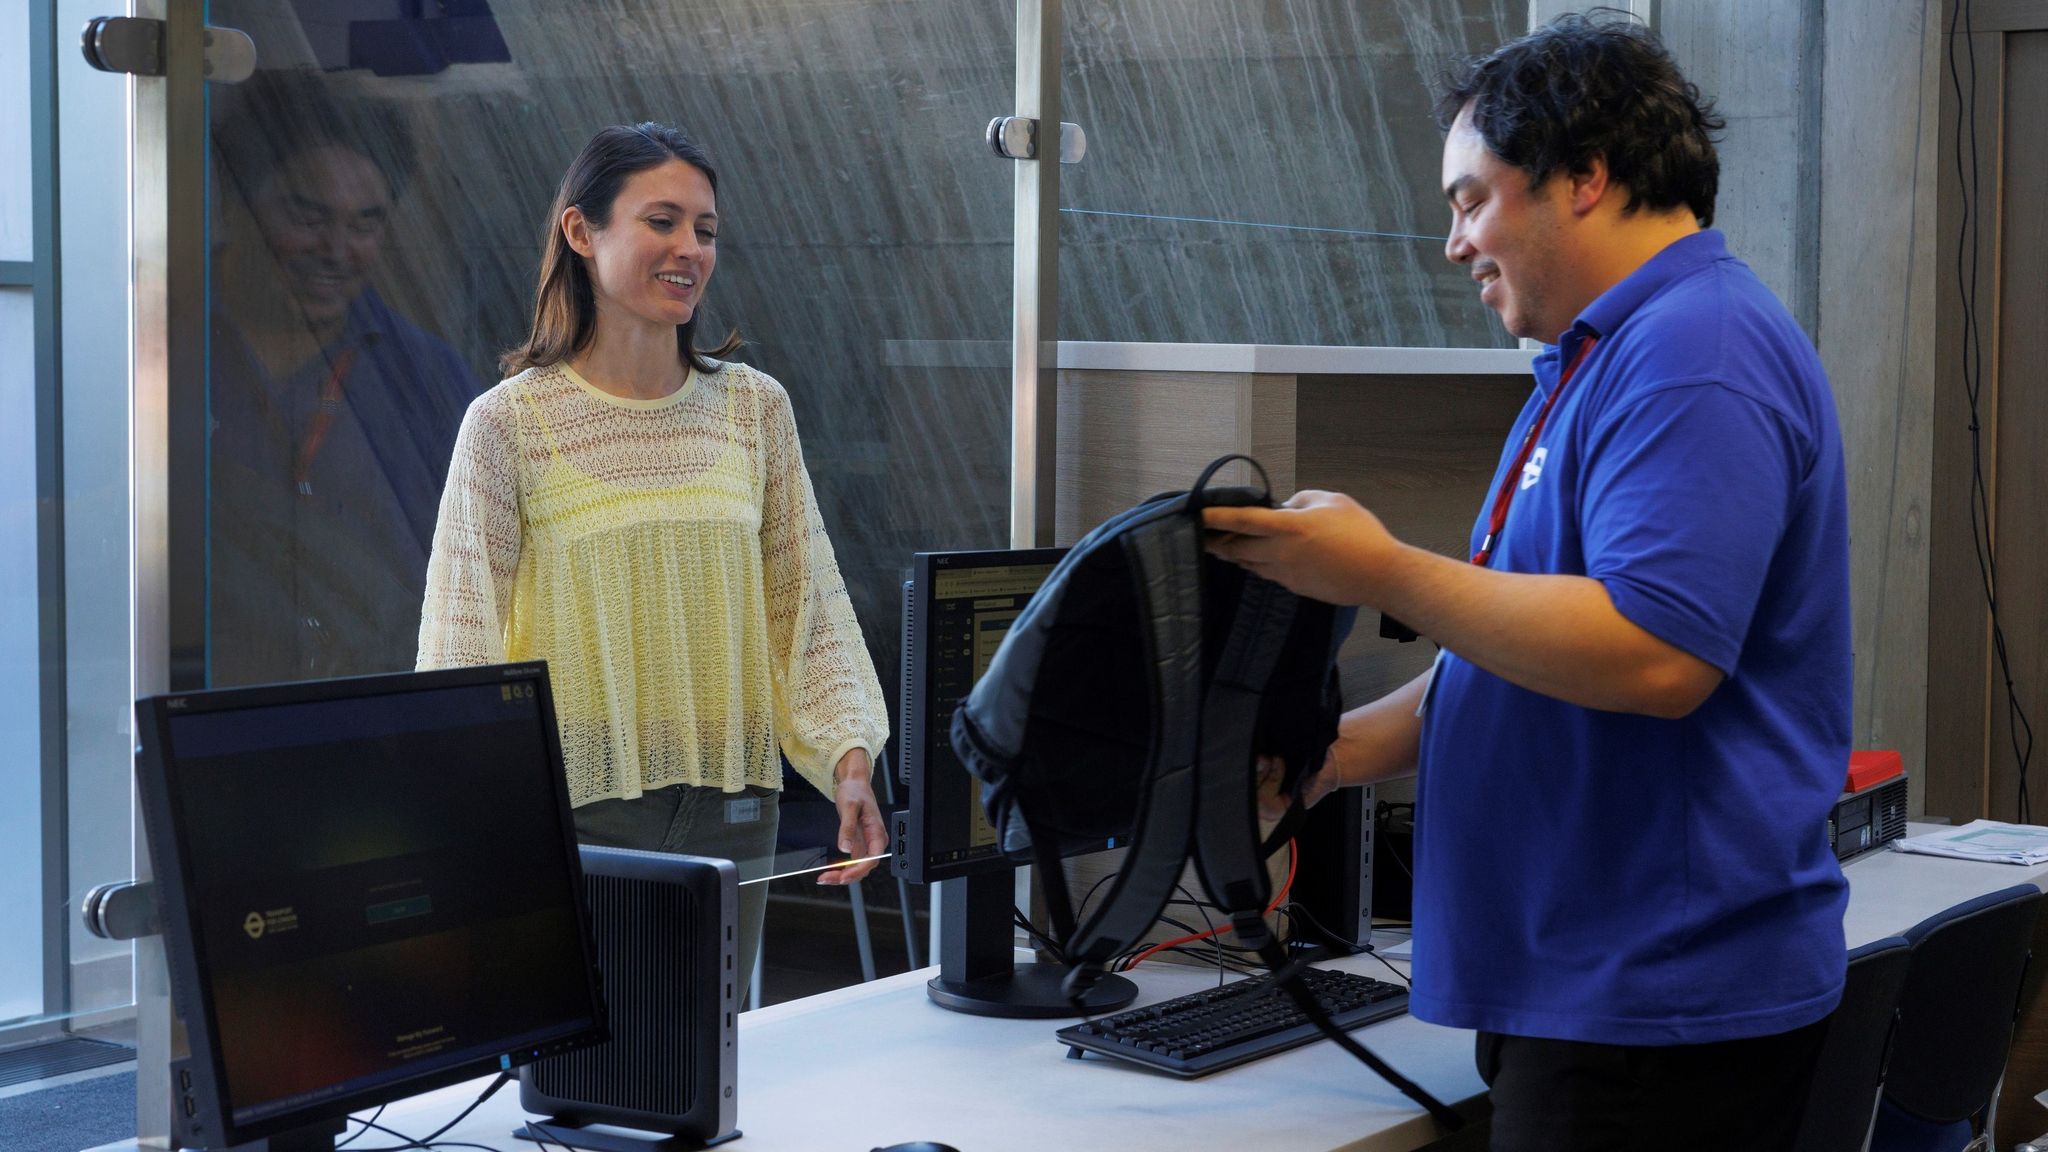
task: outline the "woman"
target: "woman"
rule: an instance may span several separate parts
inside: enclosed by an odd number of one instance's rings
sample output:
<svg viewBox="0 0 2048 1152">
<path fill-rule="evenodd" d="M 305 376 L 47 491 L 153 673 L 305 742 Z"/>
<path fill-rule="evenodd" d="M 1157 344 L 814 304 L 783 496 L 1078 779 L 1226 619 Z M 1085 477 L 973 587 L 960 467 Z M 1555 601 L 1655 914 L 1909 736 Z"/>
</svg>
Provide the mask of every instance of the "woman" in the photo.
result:
<svg viewBox="0 0 2048 1152">
<path fill-rule="evenodd" d="M 716 260 L 716 177 L 707 155 L 675 129 L 651 123 L 602 129 L 572 162 L 550 210 L 531 335 L 501 359 L 509 378 L 471 403 L 459 433 L 433 543 L 417 658 L 420 669 L 526 659 L 547 659 L 579 838 L 587 843 L 731 858 L 744 880 L 764 878 L 774 856 L 781 755 L 839 806 L 839 849 L 867 858 L 884 852 L 887 838 L 869 781 L 871 761 L 888 735 L 884 702 L 808 482 L 787 395 L 775 380 L 748 366 L 720 361 L 740 344 L 734 332 L 709 356 L 693 347 L 697 313 Z M 765 884 L 742 887 L 739 964 L 751 972 L 765 907 Z M 872 861 L 824 873 L 821 883 L 854 883 L 874 867 Z"/>
</svg>

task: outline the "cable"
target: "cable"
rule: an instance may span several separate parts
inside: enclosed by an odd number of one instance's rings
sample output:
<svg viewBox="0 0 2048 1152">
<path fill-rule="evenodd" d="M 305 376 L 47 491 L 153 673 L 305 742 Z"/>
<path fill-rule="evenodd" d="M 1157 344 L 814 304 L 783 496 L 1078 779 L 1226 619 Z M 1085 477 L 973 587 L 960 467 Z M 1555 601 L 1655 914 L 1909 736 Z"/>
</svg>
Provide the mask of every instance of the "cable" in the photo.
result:
<svg viewBox="0 0 2048 1152">
<path fill-rule="evenodd" d="M 1185 905 L 1194 908 L 1208 930 L 1207 937 L 1212 938 L 1217 929 L 1214 921 L 1209 914 L 1212 909 L 1219 910 L 1216 905 L 1195 899 L 1183 884 L 1175 883 L 1175 889 L 1184 898 L 1167 902 L 1168 907 Z M 1128 971 L 1137 962 L 1133 958 L 1145 951 L 1148 946 L 1141 941 L 1111 960 L 1114 971 Z M 1156 923 L 1164 923 L 1189 935 L 1190 940 L 1204 938 L 1205 934 L 1178 920 L 1163 915 L 1157 918 Z"/>
<path fill-rule="evenodd" d="M 1338 942 L 1357 953 L 1367 953 L 1379 962 L 1405 986 L 1411 985 L 1410 978 L 1392 965 L 1370 941 L 1362 943 L 1351 940 L 1329 930 L 1319 922 L 1308 908 L 1296 902 L 1290 902 L 1280 910 L 1291 917 L 1297 915 L 1308 922 L 1320 935 Z"/>
<path fill-rule="evenodd" d="M 1209 949 L 1197 950 L 1183 946 L 1167 949 L 1167 952 L 1182 955 L 1194 960 L 1215 965 L 1220 974 L 1247 976 L 1260 974 L 1264 971 L 1263 967 L 1232 958 L 1219 961 L 1215 953 Z M 1228 981 L 1219 979 L 1219 987 Z"/>
<path fill-rule="evenodd" d="M 401 1145 L 364 1149 L 359 1152 L 407 1152 L 411 1149 L 427 1149 L 433 1147 L 436 1140 L 465 1119 L 513 1078 L 513 1073 L 506 1071 L 499 1074 L 486 1089 L 460 1113 L 456 1117 L 424 1139 L 414 1139 L 370 1122 L 365 1122 L 365 1127 L 370 1127 L 408 1141 Z M 469 1147 L 480 1147 L 476 1145 L 465 1145 Z"/>
<path fill-rule="evenodd" d="M 1117 877 L 1120 873 L 1111 871 L 1100 878 L 1092 885 L 1076 907 L 1075 914 L 1076 923 L 1084 921 L 1087 906 L 1104 884 Z"/>
<path fill-rule="evenodd" d="M 1036 928 L 1022 910 L 1013 906 L 1013 924 L 1022 931 L 1057 962 L 1062 964 L 1066 962 L 1062 944 Z"/>
<path fill-rule="evenodd" d="M 335 1146 L 336 1152 L 354 1142 L 369 1131 L 371 1125 L 380 1118 L 388 1105 L 379 1105 L 367 1120 L 356 1120 L 364 1126 L 358 1129 L 355 1133 L 338 1142 Z"/>
<path fill-rule="evenodd" d="M 1206 932 L 1171 940 L 1151 947 L 1141 952 L 1123 968 L 1127 972 L 1158 952 L 1197 940 L 1212 937 L 1230 927 L 1226 925 L 1221 928 L 1212 927 Z M 1298 863 L 1298 851 L 1294 840 L 1288 842 L 1289 858 L 1288 872 L 1281 888 L 1265 910 L 1269 916 L 1286 900 L 1296 875 Z"/>
<path fill-rule="evenodd" d="M 1948 42 L 1948 64 L 1957 105 L 1955 160 L 1961 195 L 1957 264 L 1962 322 L 1961 373 L 1969 402 L 1972 481 L 1970 503 L 1972 539 L 1990 621 L 1993 647 L 2005 689 L 2009 733 L 2017 766 L 2016 814 L 2019 823 L 2032 823 L 2027 776 L 2034 738 L 2014 683 L 1997 599 L 1997 572 L 1987 484 L 1983 463 L 1981 396 L 1983 380 L 1983 356 L 1975 306 L 1979 261 L 1976 228 L 1980 162 L 1974 105 L 1978 83 L 1971 0 L 1962 0 L 1952 8 Z M 1966 99 L 1956 59 L 1956 26 L 1959 18 L 1963 24 L 1970 83 Z M 1965 137 L 1969 164 L 1965 167 Z"/>
<path fill-rule="evenodd" d="M 413 1140 L 405 1134 L 380 1124 L 369 1121 L 362 1121 L 366 1130 L 374 1130 L 399 1139 L 408 1141 L 408 1143 L 391 1147 L 402 1149 L 464 1148 L 479 1149 L 483 1152 L 501 1152 L 501 1150 L 487 1146 L 474 1143 L 455 1141 L 426 1142 Z"/>
</svg>

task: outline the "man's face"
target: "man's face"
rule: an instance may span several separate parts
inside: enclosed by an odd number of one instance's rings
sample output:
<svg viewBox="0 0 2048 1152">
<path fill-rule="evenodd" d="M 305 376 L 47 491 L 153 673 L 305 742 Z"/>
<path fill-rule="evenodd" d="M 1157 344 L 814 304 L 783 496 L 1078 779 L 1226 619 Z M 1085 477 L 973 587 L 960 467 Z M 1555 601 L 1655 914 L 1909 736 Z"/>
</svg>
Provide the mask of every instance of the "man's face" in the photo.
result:
<svg viewBox="0 0 2048 1152">
<path fill-rule="evenodd" d="M 1557 173 L 1532 193 L 1527 173 L 1508 164 L 1488 150 L 1481 136 L 1471 127 L 1469 107 L 1460 114 L 1445 140 L 1441 175 L 1453 218 L 1445 252 L 1450 261 L 1468 267 L 1480 287 L 1480 300 L 1499 315 L 1510 334 L 1553 344 L 1576 317 L 1576 312 L 1560 315 L 1570 294 L 1561 290 L 1569 259 L 1564 249 L 1570 216 L 1568 181 Z"/>
<path fill-rule="evenodd" d="M 363 288 L 363 282 L 385 238 L 391 205 L 390 187 L 374 162 L 345 147 L 324 145 L 298 154 L 285 163 L 257 196 L 252 206 L 261 233 L 285 280 L 286 289 L 312 323 L 337 323 Z"/>
</svg>

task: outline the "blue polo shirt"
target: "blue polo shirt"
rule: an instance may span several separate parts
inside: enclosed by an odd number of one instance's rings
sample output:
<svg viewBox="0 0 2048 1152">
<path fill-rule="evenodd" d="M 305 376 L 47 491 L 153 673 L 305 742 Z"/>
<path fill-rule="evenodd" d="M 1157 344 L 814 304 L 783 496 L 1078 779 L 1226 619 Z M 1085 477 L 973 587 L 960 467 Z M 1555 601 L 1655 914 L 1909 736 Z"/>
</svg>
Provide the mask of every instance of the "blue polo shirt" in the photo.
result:
<svg viewBox="0 0 2048 1152">
<path fill-rule="evenodd" d="M 273 378 L 231 316 L 214 314 L 210 349 L 208 586 L 209 684 L 222 686 L 409 670 L 415 663 L 421 605 L 439 501 L 463 413 L 481 389 L 476 375 L 453 348 L 415 324 L 367 289 L 350 306 L 342 333 L 304 364 Z M 343 366 L 340 401 L 309 463 L 307 490 L 295 487 L 296 465 L 321 414 L 325 381 Z"/>
<path fill-rule="evenodd" d="M 1709 230 L 1676 241 L 1588 306 L 1562 340 L 1535 359 L 1536 389 L 1509 437 L 1487 504 L 1561 368 L 1590 336 L 1598 341 L 1556 405 L 1524 471 L 1491 566 L 1510 572 L 1586 575 L 1603 582 L 1619 612 L 1645 630 L 1719 668 L 1727 678 L 1693 714 L 1676 721 L 1586 709 L 1515 686 L 1446 651 L 1424 716 L 1417 811 L 1413 1013 L 1434 1023 L 1527 1036 L 1619 1044 L 1698 1043 L 1773 1034 L 1817 1021 L 1836 1005 L 1845 973 L 1845 881 L 1824 837 L 1827 816 L 1844 783 L 1852 714 L 1845 476 L 1835 405 L 1812 344 L 1769 290 Z"/>
</svg>

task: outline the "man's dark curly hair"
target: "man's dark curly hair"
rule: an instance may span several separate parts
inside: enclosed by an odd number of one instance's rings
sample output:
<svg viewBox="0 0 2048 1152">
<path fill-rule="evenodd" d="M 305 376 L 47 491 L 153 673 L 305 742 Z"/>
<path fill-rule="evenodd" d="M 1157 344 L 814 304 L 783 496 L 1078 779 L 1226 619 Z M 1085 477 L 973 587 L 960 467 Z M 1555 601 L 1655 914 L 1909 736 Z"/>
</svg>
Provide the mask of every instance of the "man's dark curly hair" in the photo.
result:
<svg viewBox="0 0 2048 1152">
<path fill-rule="evenodd" d="M 1560 16 L 1540 29 L 1447 71 L 1435 114 L 1445 132 L 1469 104 L 1472 124 L 1492 154 L 1529 174 L 1533 191 L 1557 171 L 1582 172 L 1594 157 L 1604 157 L 1612 180 L 1629 190 L 1624 213 L 1645 206 L 1655 212 L 1687 207 L 1704 227 L 1712 225 L 1720 169 L 1712 135 L 1726 126 L 1696 87 L 1685 79 L 1655 34 L 1621 11 L 1599 9 Z"/>
</svg>

